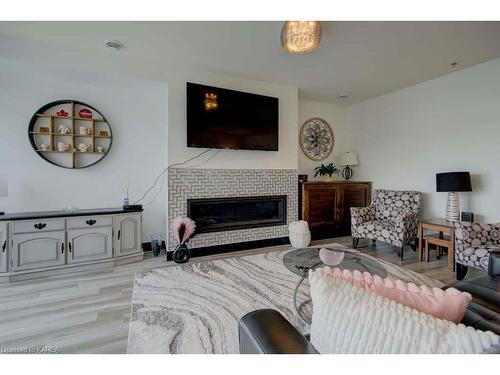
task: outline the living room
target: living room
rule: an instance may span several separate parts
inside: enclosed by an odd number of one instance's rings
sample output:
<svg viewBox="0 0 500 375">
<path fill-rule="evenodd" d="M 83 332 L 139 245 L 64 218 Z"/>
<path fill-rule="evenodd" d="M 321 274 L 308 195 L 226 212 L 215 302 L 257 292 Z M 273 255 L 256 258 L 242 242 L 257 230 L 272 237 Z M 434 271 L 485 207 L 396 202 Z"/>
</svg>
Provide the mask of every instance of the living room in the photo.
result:
<svg viewBox="0 0 500 375">
<path fill-rule="evenodd" d="M 69 354 L 333 354 L 343 362 L 342 354 L 475 354 L 500 352 L 500 230 L 499 175 L 500 22 L 492 21 L 493 9 L 486 15 L 421 15 L 394 14 L 390 17 L 339 15 L 329 8 L 307 21 L 288 21 L 305 17 L 277 12 L 272 20 L 244 19 L 229 12 L 225 19 L 186 12 L 177 19 L 122 15 L 113 22 L 103 6 L 106 22 L 86 14 L 76 21 L 14 15 L 0 22 L 0 109 L 2 113 L 0 147 L 0 345 L 2 354 L 36 353 Z M 305 363 L 289 371 L 311 368 L 310 356 L 299 356 Z M 484 371 L 491 370 L 493 356 L 482 356 Z M 461 356 L 454 366 L 478 362 Z M 238 356 L 253 366 L 253 356 Z"/>
</svg>

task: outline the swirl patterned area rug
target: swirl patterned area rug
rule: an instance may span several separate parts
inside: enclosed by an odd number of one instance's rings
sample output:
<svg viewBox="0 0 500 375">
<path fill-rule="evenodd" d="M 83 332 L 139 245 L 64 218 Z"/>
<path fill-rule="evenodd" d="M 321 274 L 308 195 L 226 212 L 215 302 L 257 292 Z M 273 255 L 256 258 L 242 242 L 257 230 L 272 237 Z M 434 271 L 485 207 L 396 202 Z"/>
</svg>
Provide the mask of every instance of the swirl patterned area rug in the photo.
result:
<svg viewBox="0 0 500 375">
<path fill-rule="evenodd" d="M 293 308 L 293 291 L 300 277 L 286 269 L 282 262 L 283 257 L 289 250 L 238 257 L 234 257 L 163 268 L 136 274 L 134 286 L 127 353 L 239 353 L 237 323 L 242 316 L 251 311 L 264 308 L 272 308 L 279 311 L 304 334 L 310 329 L 297 317 Z M 443 286 L 440 282 L 380 260 L 390 274 L 403 280 L 436 287 Z M 309 294 L 309 288 L 304 284 L 299 292 L 300 301 L 307 299 Z M 338 244 L 329 244 L 321 247 L 345 247 Z"/>
</svg>

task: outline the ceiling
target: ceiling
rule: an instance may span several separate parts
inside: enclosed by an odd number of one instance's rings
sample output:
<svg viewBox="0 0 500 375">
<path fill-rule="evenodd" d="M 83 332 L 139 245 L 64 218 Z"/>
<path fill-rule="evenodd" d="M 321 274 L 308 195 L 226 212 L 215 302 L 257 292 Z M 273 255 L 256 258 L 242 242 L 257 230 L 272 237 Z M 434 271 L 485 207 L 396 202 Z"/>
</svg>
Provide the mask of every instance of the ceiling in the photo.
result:
<svg viewBox="0 0 500 375">
<path fill-rule="evenodd" d="M 387 93 L 492 59 L 500 56 L 500 22 L 322 22 L 323 35 L 320 47 L 310 55 L 289 55 L 280 47 L 281 22 L 260 22 L 0 22 L 0 57 L 101 71 L 113 71 L 150 79 L 167 80 L 172 71 L 184 69 L 195 69 L 238 76 L 299 87 L 299 96 L 304 99 L 337 103 L 354 103 Z M 126 46 L 118 52 L 104 48 L 104 40 L 116 39 Z M 339 95 L 350 95 L 345 99 L 340 99 Z M 454 61 L 458 63 L 454 69 L 451 65 Z"/>
</svg>

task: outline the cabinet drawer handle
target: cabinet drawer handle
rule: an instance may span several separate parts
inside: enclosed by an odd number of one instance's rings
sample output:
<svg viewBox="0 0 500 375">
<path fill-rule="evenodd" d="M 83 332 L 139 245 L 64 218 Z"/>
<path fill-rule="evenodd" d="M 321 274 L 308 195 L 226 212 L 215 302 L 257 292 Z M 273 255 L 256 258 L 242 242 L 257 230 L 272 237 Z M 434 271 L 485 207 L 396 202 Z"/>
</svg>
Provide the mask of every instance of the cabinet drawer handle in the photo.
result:
<svg viewBox="0 0 500 375">
<path fill-rule="evenodd" d="M 61 254 L 65 253 L 64 252 L 64 243 L 62 243 L 61 246 Z"/>
<path fill-rule="evenodd" d="M 70 241 L 68 244 L 69 253 L 73 252 L 72 251 L 72 246 Z"/>
<path fill-rule="evenodd" d="M 5 240 L 2 246 L 2 252 L 5 252 L 6 248 L 6 242 Z"/>
<path fill-rule="evenodd" d="M 39 230 L 40 230 L 46 227 L 46 223 L 38 223 L 34 225 L 35 228 Z"/>
<path fill-rule="evenodd" d="M 92 219 L 89 220 L 88 221 L 87 219 L 86 224 L 90 225 L 94 225 L 96 222 L 96 220 Z"/>
<path fill-rule="evenodd" d="M 119 230 L 118 233 L 117 238 L 118 236 L 118 240 L 120 240 L 121 232 L 121 230 Z"/>
</svg>

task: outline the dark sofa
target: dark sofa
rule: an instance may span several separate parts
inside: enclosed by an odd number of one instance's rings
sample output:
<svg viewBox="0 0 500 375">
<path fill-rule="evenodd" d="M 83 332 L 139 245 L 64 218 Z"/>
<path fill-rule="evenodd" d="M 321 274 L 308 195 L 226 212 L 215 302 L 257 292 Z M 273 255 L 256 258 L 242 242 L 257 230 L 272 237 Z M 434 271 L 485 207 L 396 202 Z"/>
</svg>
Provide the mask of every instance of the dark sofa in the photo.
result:
<svg viewBox="0 0 500 375">
<path fill-rule="evenodd" d="M 251 312 L 242 317 L 239 323 L 239 337 L 240 353 L 245 354 L 312 354 L 317 352 L 306 336 L 304 336 L 277 311 L 270 309 L 264 309 Z M 488 275 L 460 281 L 445 287 L 445 289 L 451 287 L 470 293 L 472 297 L 472 301 L 461 323 L 482 330 L 488 330 L 500 335 L 500 252 L 493 252 L 490 257 Z"/>
</svg>

